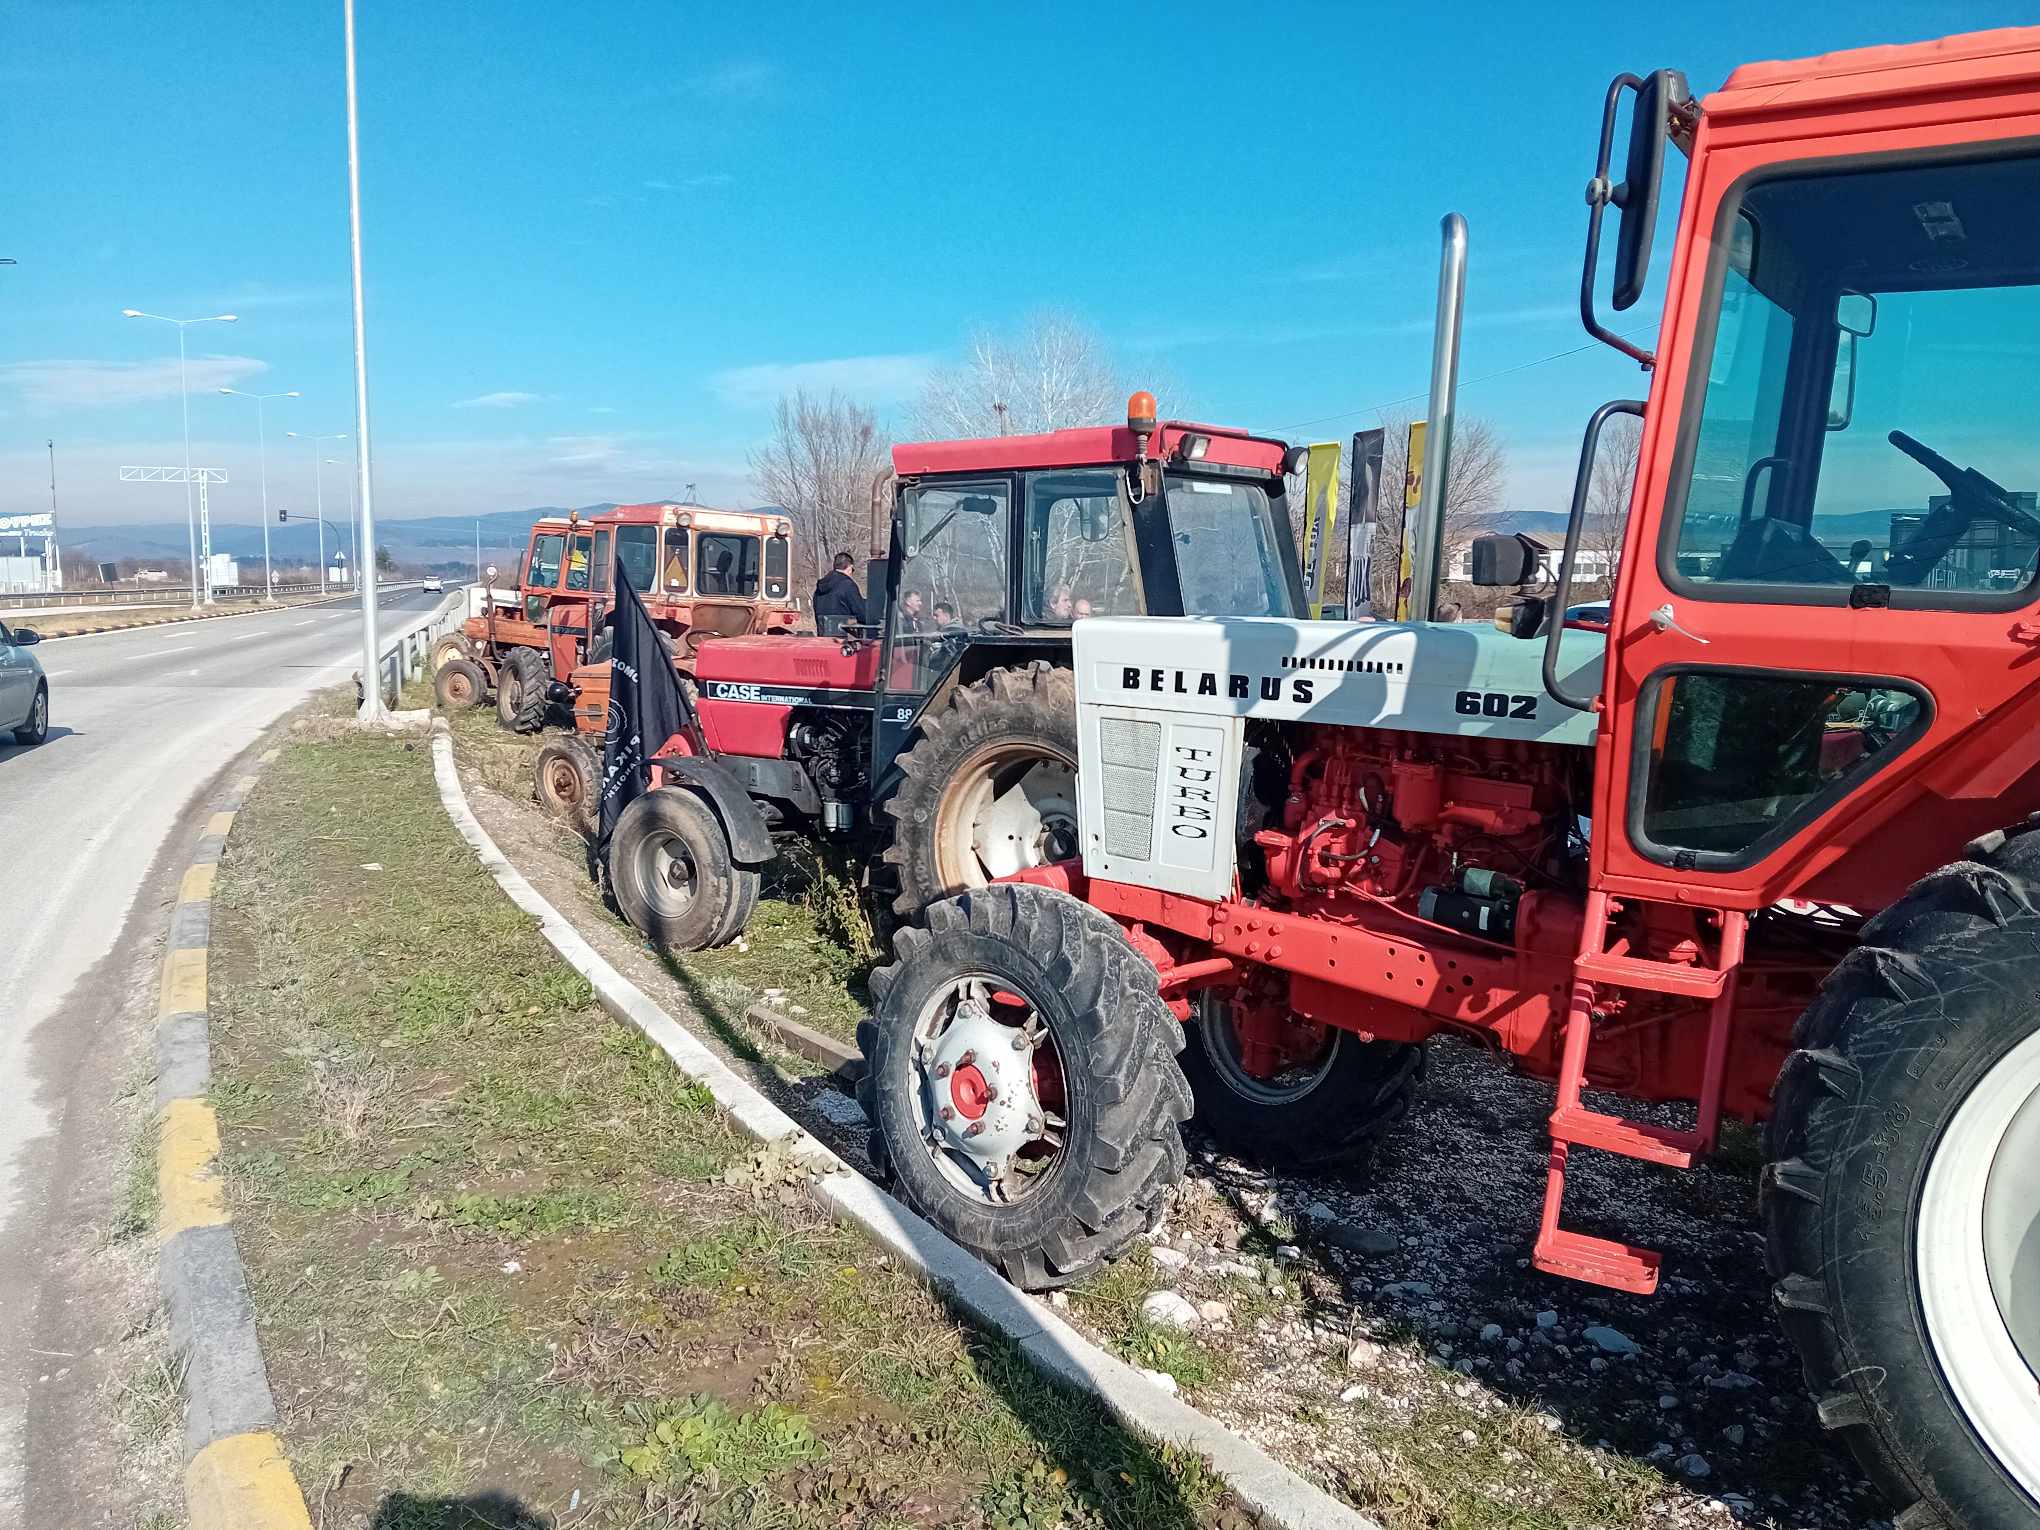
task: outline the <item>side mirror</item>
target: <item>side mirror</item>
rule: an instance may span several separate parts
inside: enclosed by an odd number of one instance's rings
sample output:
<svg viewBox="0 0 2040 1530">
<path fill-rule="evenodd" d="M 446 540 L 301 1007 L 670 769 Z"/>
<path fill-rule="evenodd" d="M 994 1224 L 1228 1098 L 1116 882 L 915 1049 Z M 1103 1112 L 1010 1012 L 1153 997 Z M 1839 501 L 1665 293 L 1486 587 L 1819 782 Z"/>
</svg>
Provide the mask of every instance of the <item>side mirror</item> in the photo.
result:
<svg viewBox="0 0 2040 1530">
<path fill-rule="evenodd" d="M 1663 68 L 1650 74 L 1637 85 L 1623 180 L 1609 191 L 1609 199 L 1619 212 L 1611 305 L 1620 312 L 1637 303 L 1647 280 L 1659 196 L 1669 109 L 1687 97 L 1683 76 Z"/>
<path fill-rule="evenodd" d="M 41 636 L 36 630 L 17 627 L 11 630 L 15 646 L 30 646 L 38 644 L 43 640 Z"/>
<path fill-rule="evenodd" d="M 495 565 L 491 565 L 486 568 L 485 572 L 486 578 L 492 581 L 498 576 L 499 569 Z"/>
<path fill-rule="evenodd" d="M 1847 334 L 1862 338 L 1869 338 L 1874 332 L 1877 315 L 1877 304 L 1874 295 L 1845 289 L 1837 296 L 1836 323 L 1838 328 Z"/>
<path fill-rule="evenodd" d="M 1541 633 L 1548 611 L 1548 602 L 1541 596 L 1525 596 L 1502 604 L 1497 610 L 1494 620 L 1495 627 L 1512 638 L 1523 639 L 1534 638 Z"/>
<path fill-rule="evenodd" d="M 1087 499 L 1081 502 L 1081 533 L 1084 541 L 1095 544 L 1112 540 L 1119 526 L 1116 501 Z"/>
<path fill-rule="evenodd" d="M 1515 587 L 1534 582 L 1539 578 L 1543 548 L 1524 535 L 1484 534 L 1473 539 L 1470 551 L 1470 583 L 1479 587 Z"/>
</svg>

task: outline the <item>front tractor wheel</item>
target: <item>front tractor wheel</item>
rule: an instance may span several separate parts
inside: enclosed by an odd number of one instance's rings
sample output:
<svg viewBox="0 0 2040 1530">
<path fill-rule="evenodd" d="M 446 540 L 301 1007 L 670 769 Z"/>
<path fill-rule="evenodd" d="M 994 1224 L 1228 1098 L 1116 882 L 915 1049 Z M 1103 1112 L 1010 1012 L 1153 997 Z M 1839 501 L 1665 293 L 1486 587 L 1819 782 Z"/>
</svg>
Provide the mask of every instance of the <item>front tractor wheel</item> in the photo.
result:
<svg viewBox="0 0 2040 1530">
<path fill-rule="evenodd" d="M 600 757 L 584 736 L 575 734 L 550 740 L 540 751 L 535 767 L 535 796 L 542 809 L 549 815 L 568 824 L 589 838 L 597 832 L 596 808 L 601 769 Z"/>
<path fill-rule="evenodd" d="M 1216 993 L 1202 995 L 1192 1013 L 1185 1064 L 1196 1104 L 1196 1120 L 1229 1150 L 1268 1166 L 1351 1170 L 1366 1163 L 1387 1133 L 1408 1114 L 1423 1075 L 1425 1053 L 1421 1046 L 1382 1040 L 1364 1041 L 1354 1034 L 1296 1018 L 1260 1000 L 1250 991 L 1238 996 Z"/>
<path fill-rule="evenodd" d="M 1801 1355 L 1823 1425 L 1841 1435 L 1895 1506 L 1904 1529 L 2027 1530 L 2040 1523 L 2040 831 L 1976 842 L 1968 859 L 1932 873 L 1864 927 L 1861 945 L 1838 966 L 1801 1022 L 1774 1096 L 1762 1197 L 1776 1307 Z"/>
<path fill-rule="evenodd" d="M 920 739 L 901 759 L 902 781 L 886 807 L 894 821 L 893 841 L 883 855 L 897 879 L 895 911 L 910 918 L 932 902 L 1028 868 L 1078 854 L 1077 737 L 1074 682 L 1071 672 L 1042 663 L 1023 670 L 996 670 L 975 684 L 959 687 L 946 707 L 925 721 Z"/>
<path fill-rule="evenodd" d="M 1117 1255 L 1160 1218 L 1165 1193 L 1185 1169 L 1181 1124 L 1190 1114 L 1190 1093 L 1177 1062 L 1181 1028 L 1157 994 L 1155 972 L 1109 918 L 1064 894 L 1030 885 L 1000 884 L 931 906 L 926 929 L 904 928 L 896 939 L 897 962 L 872 974 L 875 1016 L 858 1028 L 868 1067 L 859 1095 L 874 1126 L 873 1156 L 896 1195 L 1021 1287 L 1038 1290 L 1075 1282 Z"/>
<path fill-rule="evenodd" d="M 474 650 L 471 642 L 463 633 L 453 632 L 439 639 L 431 648 L 428 663 L 428 673 L 435 676 L 444 665 L 454 659 L 473 660 Z"/>
<path fill-rule="evenodd" d="M 446 711 L 462 710 L 479 705 L 486 694 L 486 681 L 480 668 L 472 660 L 462 657 L 449 658 L 439 666 L 434 676 L 435 697 L 440 707 Z"/>
<path fill-rule="evenodd" d="M 671 951 L 693 951 L 719 946 L 734 937 L 756 902 L 760 874 L 756 868 L 734 864 L 726 831 L 712 809 L 694 792 L 668 786 L 645 794 L 623 809 L 612 834 L 607 865 L 612 896 L 628 922 L 656 946 Z"/>
<path fill-rule="evenodd" d="M 501 666 L 497 689 L 498 724 L 513 732 L 527 735 L 542 732 L 548 711 L 546 666 L 538 650 L 521 647 L 510 649 Z"/>
</svg>

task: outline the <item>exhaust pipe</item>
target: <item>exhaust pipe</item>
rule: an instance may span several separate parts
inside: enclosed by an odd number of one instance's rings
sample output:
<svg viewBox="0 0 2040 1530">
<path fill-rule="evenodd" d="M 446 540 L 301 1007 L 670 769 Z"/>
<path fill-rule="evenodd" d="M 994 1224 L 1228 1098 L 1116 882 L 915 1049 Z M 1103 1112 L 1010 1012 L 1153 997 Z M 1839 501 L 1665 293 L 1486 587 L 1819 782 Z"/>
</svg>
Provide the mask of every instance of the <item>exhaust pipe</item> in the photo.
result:
<svg viewBox="0 0 2040 1530">
<path fill-rule="evenodd" d="M 1421 621 L 1433 620 L 1442 570 L 1443 518 L 1454 423 L 1467 249 L 1467 223 L 1461 214 L 1449 213 L 1441 222 L 1442 245 L 1420 499 L 1416 525 L 1410 533 L 1411 556 L 1410 619 Z"/>
</svg>

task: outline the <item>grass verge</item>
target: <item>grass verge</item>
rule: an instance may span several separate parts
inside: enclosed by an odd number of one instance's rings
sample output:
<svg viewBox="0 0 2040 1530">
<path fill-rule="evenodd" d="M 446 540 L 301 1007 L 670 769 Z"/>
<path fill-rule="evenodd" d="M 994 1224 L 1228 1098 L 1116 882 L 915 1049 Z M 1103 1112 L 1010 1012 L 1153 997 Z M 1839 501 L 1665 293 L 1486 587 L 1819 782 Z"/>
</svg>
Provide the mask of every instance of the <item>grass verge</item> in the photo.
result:
<svg viewBox="0 0 2040 1530">
<path fill-rule="evenodd" d="M 601 1014 L 587 988 L 481 871 L 440 810 L 422 737 L 359 736 L 329 723 L 299 729 L 241 812 L 216 892 L 213 944 L 214 1099 L 222 1118 L 227 1182 L 291 1460 L 321 1525 L 416 1530 L 473 1525 L 774 1526 L 1207 1527 L 1248 1523 L 1201 1463 L 1128 1437 L 1093 1403 L 1048 1385 L 1009 1349 L 961 1323 L 861 1237 L 824 1221 L 774 1156 L 739 1139 L 657 1051 Z"/>
</svg>

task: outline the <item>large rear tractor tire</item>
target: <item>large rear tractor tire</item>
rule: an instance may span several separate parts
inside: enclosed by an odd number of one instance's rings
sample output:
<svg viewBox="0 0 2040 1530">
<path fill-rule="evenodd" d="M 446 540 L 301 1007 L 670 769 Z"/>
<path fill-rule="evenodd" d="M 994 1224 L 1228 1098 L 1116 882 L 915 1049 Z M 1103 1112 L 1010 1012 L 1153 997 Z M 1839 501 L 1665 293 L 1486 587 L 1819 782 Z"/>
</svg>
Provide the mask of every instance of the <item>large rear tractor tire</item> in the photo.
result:
<svg viewBox="0 0 2040 1530">
<path fill-rule="evenodd" d="M 482 704 L 487 692 L 486 680 L 478 665 L 466 658 L 451 658 L 441 665 L 434 674 L 435 699 L 442 710 L 451 711 L 468 709 Z"/>
<path fill-rule="evenodd" d="M 874 1126 L 872 1154 L 893 1193 L 1024 1289 L 1041 1290 L 1080 1280 L 1117 1255 L 1160 1218 L 1166 1193 L 1186 1166 L 1180 1127 L 1191 1111 L 1191 1095 L 1177 1062 L 1182 1028 L 1157 995 L 1154 969 L 1105 915 L 1062 893 L 1030 885 L 996 884 L 929 907 L 926 928 L 902 928 L 895 941 L 897 962 L 872 974 L 875 1016 L 858 1028 L 868 1065 L 859 1096 Z"/>
<path fill-rule="evenodd" d="M 535 797 L 544 812 L 566 823 L 588 838 L 597 832 L 596 810 L 601 771 L 601 759 L 586 738 L 577 733 L 551 739 L 542 747 L 535 765 Z"/>
<path fill-rule="evenodd" d="M 1074 682 L 1070 671 L 1041 662 L 1019 670 L 995 670 L 975 684 L 958 687 L 947 706 L 924 722 L 921 739 L 899 760 L 904 777 L 885 808 L 894 821 L 892 842 L 883 855 L 896 880 L 895 912 L 910 918 L 931 903 L 1026 868 L 1076 856 L 1079 850 L 1077 796 L 1077 730 Z"/>
<path fill-rule="evenodd" d="M 1421 1046 L 1382 1040 L 1368 1041 L 1333 1027 L 1295 1021 L 1294 1056 L 1264 1077 L 1245 1066 L 1230 1003 L 1215 995 L 1197 1004 L 1189 1024 L 1184 1066 L 1196 1103 L 1196 1120 L 1229 1150 L 1269 1167 L 1352 1170 L 1364 1166 L 1386 1134 L 1409 1113 L 1423 1076 L 1425 1053 Z"/>
<path fill-rule="evenodd" d="M 1836 969 L 1802 1019 L 1775 1094 L 1761 1194 L 1774 1296 L 1784 1327 L 1800 1351 L 1822 1424 L 1842 1437 L 1893 1504 L 1901 1530 L 2031 1530 L 2040 1523 L 2040 832 L 1989 835 L 1968 847 L 1966 859 L 1930 874 L 1864 927 L 1862 942 Z"/>
<path fill-rule="evenodd" d="M 512 732 L 529 735 L 542 731 L 548 711 L 546 670 L 544 661 L 536 649 L 512 648 L 502 662 L 497 685 L 497 709 L 499 724 Z"/>
<path fill-rule="evenodd" d="M 611 894 L 627 921 L 656 946 L 671 951 L 705 950 L 730 938 L 732 906 L 744 897 L 743 879 L 750 878 L 753 903 L 758 871 L 733 864 L 727 835 L 713 810 L 694 792 L 669 787 L 646 793 L 624 808 L 611 837 L 608 865 Z"/>
</svg>

